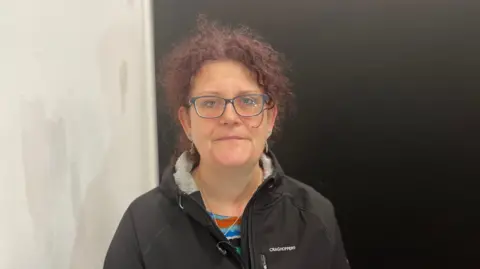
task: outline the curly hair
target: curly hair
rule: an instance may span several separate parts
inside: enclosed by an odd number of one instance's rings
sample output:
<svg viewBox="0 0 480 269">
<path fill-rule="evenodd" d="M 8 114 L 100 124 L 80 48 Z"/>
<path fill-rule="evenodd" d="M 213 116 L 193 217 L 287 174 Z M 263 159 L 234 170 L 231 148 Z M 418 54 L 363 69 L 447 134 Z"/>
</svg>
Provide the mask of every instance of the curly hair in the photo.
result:
<svg viewBox="0 0 480 269">
<path fill-rule="evenodd" d="M 257 34 L 245 26 L 234 28 L 220 25 L 216 22 L 208 21 L 203 14 L 198 17 L 196 30 L 192 35 L 176 45 L 170 53 L 161 61 L 160 76 L 160 85 L 163 87 L 172 118 L 178 123 L 177 113 L 180 106 L 187 106 L 190 97 L 191 83 L 193 78 L 197 73 L 207 62 L 219 60 L 231 60 L 243 64 L 254 76 L 259 86 L 271 99 L 279 111 L 275 125 L 274 134 L 279 128 L 279 122 L 284 116 L 293 96 L 290 81 L 285 73 L 287 68 L 286 62 L 281 54 L 275 50 Z M 175 156 L 191 147 L 183 131 L 180 131 Z"/>
</svg>

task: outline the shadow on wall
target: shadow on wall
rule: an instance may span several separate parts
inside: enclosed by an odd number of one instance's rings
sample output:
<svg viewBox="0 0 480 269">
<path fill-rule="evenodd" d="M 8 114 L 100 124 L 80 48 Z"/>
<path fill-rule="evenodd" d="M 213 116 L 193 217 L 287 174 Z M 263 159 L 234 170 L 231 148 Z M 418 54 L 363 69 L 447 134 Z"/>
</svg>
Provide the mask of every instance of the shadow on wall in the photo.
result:
<svg viewBox="0 0 480 269">
<path fill-rule="evenodd" d="M 40 98 L 32 101 L 22 100 L 21 106 L 22 134 L 22 152 L 25 182 L 25 195 L 27 202 L 29 214 L 33 223 L 34 235 L 37 250 L 42 257 L 48 257 L 46 267 L 55 268 L 56 261 L 49 258 L 61 253 L 62 249 L 58 249 L 60 240 L 63 236 L 67 236 L 73 229 L 71 206 L 79 201 L 77 193 L 72 193 L 72 204 L 65 204 L 64 194 L 68 192 L 69 184 L 66 141 L 66 124 L 64 118 L 51 119 L 47 116 L 45 105 Z M 58 226 L 58 216 L 64 216 L 64 221 Z"/>
<path fill-rule="evenodd" d="M 115 25 L 108 29 L 100 41 L 97 55 L 102 91 L 110 119 L 111 137 L 99 172 L 87 188 L 76 225 L 76 235 L 72 251 L 71 269 L 96 268 L 102 268 L 104 259 L 108 246 L 122 214 L 133 198 L 148 188 L 148 181 L 139 177 L 144 174 L 143 170 L 141 142 L 143 132 L 137 127 L 141 125 L 139 119 L 142 109 L 138 107 L 141 100 L 141 90 L 143 86 L 143 48 L 138 40 L 142 40 L 140 23 L 133 21 L 124 21 Z"/>
</svg>

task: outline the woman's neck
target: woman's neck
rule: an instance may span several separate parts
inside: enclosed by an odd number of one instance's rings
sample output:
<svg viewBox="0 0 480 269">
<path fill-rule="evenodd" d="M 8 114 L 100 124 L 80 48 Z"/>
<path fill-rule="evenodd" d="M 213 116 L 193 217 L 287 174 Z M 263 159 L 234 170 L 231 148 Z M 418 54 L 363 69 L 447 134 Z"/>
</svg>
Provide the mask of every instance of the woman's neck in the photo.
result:
<svg viewBox="0 0 480 269">
<path fill-rule="evenodd" d="M 258 162 L 253 166 L 234 169 L 223 169 L 200 163 L 198 167 L 192 172 L 193 177 L 202 195 L 205 204 L 208 210 L 216 214 L 228 216 L 241 216 L 246 205 L 263 180 L 263 172 Z"/>
</svg>

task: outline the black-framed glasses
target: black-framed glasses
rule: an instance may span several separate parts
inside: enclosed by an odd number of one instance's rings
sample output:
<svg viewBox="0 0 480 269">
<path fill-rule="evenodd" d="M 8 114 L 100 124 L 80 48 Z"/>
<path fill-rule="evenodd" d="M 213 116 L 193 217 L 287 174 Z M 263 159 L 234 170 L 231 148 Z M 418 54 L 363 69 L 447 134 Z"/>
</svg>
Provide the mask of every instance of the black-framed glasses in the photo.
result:
<svg viewBox="0 0 480 269">
<path fill-rule="evenodd" d="M 270 97 L 266 94 L 245 94 L 247 95 L 242 95 L 229 99 L 216 96 L 202 96 L 192 97 L 189 102 L 189 106 L 193 105 L 198 116 L 204 118 L 216 118 L 220 117 L 224 114 L 227 104 L 231 103 L 235 111 L 239 116 L 246 117 L 252 117 L 261 114 L 267 107 L 264 105 L 270 103 Z"/>
</svg>

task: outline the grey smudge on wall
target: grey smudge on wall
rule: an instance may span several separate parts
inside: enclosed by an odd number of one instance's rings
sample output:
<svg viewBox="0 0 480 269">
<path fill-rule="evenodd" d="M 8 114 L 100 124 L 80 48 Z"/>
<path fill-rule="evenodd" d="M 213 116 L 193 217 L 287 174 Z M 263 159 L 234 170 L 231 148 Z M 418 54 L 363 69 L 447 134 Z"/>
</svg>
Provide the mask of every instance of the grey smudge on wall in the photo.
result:
<svg viewBox="0 0 480 269">
<path fill-rule="evenodd" d="M 124 114 L 126 109 L 126 96 L 128 89 L 128 63 L 124 60 L 122 60 L 122 61 L 119 68 L 119 81 L 121 97 L 121 113 Z"/>
<path fill-rule="evenodd" d="M 81 188 L 80 179 L 77 162 L 72 161 L 70 164 L 70 174 L 71 178 L 70 183 L 71 181 L 70 190 L 71 194 L 72 210 L 75 221 L 76 222 L 78 221 L 80 208 L 81 206 L 81 199 L 80 192 Z"/>
<path fill-rule="evenodd" d="M 128 110 L 129 84 L 134 81 L 136 72 L 137 43 L 138 28 L 133 27 L 130 21 L 123 21 L 112 25 L 105 32 L 98 43 L 97 60 L 100 82 L 100 90 L 106 101 L 105 114 L 108 118 L 108 128 L 112 133 L 102 158 L 94 176 L 84 190 L 76 219 L 75 236 L 71 252 L 70 269 L 101 268 L 109 245 L 123 212 L 118 211 L 120 201 L 124 201 L 123 196 L 130 193 L 130 187 L 125 187 L 125 184 L 135 186 L 128 174 L 133 172 L 132 169 L 119 168 L 118 164 L 125 163 L 124 159 L 130 159 L 125 153 L 132 148 L 132 140 L 127 138 L 126 133 L 129 121 L 127 116 L 133 112 Z M 79 168 L 80 172 L 84 171 Z"/>
<path fill-rule="evenodd" d="M 62 210 L 62 206 L 66 203 L 62 196 L 66 193 L 68 187 L 67 164 L 66 129 L 66 124 L 64 118 L 49 119 L 46 112 L 44 103 L 39 99 L 32 101 L 21 100 L 21 107 L 22 135 L 21 133 L 23 162 L 25 181 L 25 195 L 27 200 L 28 208 L 33 223 L 35 240 L 40 247 L 39 251 L 44 255 L 50 256 L 55 254 L 55 249 L 59 247 L 55 245 L 62 233 L 59 229 L 58 221 L 59 217 L 63 217 L 66 212 Z"/>
</svg>

